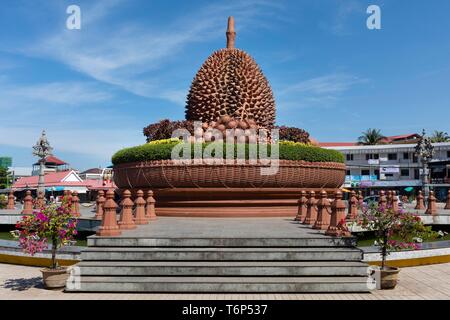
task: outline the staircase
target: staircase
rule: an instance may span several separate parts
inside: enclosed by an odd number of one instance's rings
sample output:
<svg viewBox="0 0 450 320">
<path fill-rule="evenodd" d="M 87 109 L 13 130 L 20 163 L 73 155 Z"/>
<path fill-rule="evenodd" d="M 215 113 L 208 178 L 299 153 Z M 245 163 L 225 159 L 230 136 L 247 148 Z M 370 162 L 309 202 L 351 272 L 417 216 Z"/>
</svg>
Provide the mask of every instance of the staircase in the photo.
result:
<svg viewBox="0 0 450 320">
<path fill-rule="evenodd" d="M 65 289 L 73 292 L 219 292 L 223 293 L 240 292 L 251 292 L 255 293 L 276 292 L 367 292 L 367 265 L 361 262 L 363 253 L 355 247 L 355 240 L 351 238 L 334 238 L 325 236 L 316 232 L 310 233 L 309 228 L 296 224 L 295 228 L 301 229 L 297 237 L 288 237 L 290 233 L 285 237 L 248 237 L 222 237 L 220 231 L 217 237 L 152 237 L 139 235 L 133 237 L 131 232 L 119 237 L 88 237 L 88 248 L 81 253 L 82 260 L 78 265 L 81 276 L 80 286 L 75 289 Z"/>
</svg>

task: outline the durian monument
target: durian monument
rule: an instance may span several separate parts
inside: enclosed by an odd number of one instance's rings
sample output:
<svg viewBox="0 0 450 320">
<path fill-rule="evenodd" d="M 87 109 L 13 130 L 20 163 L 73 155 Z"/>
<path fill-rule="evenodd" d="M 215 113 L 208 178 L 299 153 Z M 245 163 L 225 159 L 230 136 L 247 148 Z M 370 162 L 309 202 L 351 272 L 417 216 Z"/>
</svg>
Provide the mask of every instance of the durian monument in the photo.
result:
<svg viewBox="0 0 450 320">
<path fill-rule="evenodd" d="M 227 47 L 216 51 L 206 59 L 193 80 L 187 97 L 185 120 L 179 121 L 162 120 L 143 129 L 148 143 L 118 151 L 113 157 L 114 171 L 114 181 L 120 190 L 153 190 L 156 201 L 156 214 L 163 216 L 203 216 L 207 217 L 256 216 L 296 216 L 298 201 L 303 191 L 319 191 L 323 189 L 332 193 L 344 183 L 345 169 L 343 156 L 339 152 L 320 148 L 312 142 L 307 132 L 302 129 L 275 125 L 275 102 L 270 84 L 253 58 L 242 50 L 235 48 L 236 36 L 233 17 L 228 17 Z M 212 142 L 216 142 L 216 132 L 227 134 L 239 131 L 245 134 L 236 139 L 234 148 L 243 145 L 249 150 L 252 144 L 278 151 L 277 170 L 274 174 L 261 174 L 261 169 L 268 166 L 260 161 L 253 162 L 248 160 L 218 163 L 183 163 L 172 159 L 172 149 L 186 143 L 201 145 L 203 150 L 208 148 Z M 197 137 L 190 141 L 173 139 L 171 134 L 174 129 L 184 129 Z M 254 130 L 267 131 L 277 129 L 278 139 L 272 139 L 270 133 L 265 141 L 247 132 Z M 195 127 L 195 123 L 200 123 L 200 127 Z"/>
</svg>

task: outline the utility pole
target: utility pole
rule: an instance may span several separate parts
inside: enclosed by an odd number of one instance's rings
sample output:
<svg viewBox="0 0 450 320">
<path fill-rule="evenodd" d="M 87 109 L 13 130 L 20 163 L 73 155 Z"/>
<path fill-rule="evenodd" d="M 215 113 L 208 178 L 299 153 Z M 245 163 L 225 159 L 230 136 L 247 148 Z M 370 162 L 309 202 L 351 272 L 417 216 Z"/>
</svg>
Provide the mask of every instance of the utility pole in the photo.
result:
<svg viewBox="0 0 450 320">
<path fill-rule="evenodd" d="M 422 183 L 424 194 L 425 201 L 427 203 L 430 191 L 429 180 L 429 172 L 428 163 L 432 160 L 434 153 L 434 148 L 429 137 L 426 136 L 425 129 L 423 130 L 421 138 L 417 144 L 415 148 L 415 154 L 421 162 L 422 166 Z"/>
</svg>

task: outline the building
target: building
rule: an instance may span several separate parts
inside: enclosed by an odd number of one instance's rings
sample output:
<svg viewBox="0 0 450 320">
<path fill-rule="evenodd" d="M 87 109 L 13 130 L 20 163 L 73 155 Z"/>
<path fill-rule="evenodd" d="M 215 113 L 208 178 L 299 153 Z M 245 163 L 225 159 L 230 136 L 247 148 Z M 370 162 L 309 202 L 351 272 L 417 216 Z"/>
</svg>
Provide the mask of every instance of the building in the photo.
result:
<svg viewBox="0 0 450 320">
<path fill-rule="evenodd" d="M 44 169 L 44 173 L 67 171 L 69 170 L 69 164 L 62 160 L 52 155 L 50 155 L 45 158 Z M 39 176 L 40 166 L 39 162 L 33 164 L 32 175 L 35 176 Z"/>
<path fill-rule="evenodd" d="M 11 167 L 12 165 L 12 157 L 3 156 L 1 157 L 0 158 L 0 167 L 5 168 Z"/>
<path fill-rule="evenodd" d="M 84 180 L 102 180 L 106 178 L 113 173 L 111 168 L 92 168 L 79 173 L 80 177 Z"/>
<path fill-rule="evenodd" d="M 404 135 L 402 136 L 395 136 L 401 138 L 391 140 L 396 144 L 386 144 L 365 146 L 354 143 L 322 143 L 321 146 L 325 148 L 338 150 L 344 154 L 347 168 L 345 183 L 344 187 L 363 189 L 368 194 L 376 193 L 380 189 L 389 189 L 396 190 L 401 194 L 407 194 L 416 191 L 422 187 L 421 172 L 422 174 L 422 165 L 419 159 L 414 155 L 416 143 L 412 144 L 402 142 L 407 141 L 416 140 L 413 135 Z M 446 193 L 450 185 L 449 173 L 450 163 L 450 142 L 444 143 L 434 143 L 434 156 L 429 166 L 430 167 L 431 187 L 435 190 L 437 198 L 441 200 L 446 199 Z"/>
</svg>

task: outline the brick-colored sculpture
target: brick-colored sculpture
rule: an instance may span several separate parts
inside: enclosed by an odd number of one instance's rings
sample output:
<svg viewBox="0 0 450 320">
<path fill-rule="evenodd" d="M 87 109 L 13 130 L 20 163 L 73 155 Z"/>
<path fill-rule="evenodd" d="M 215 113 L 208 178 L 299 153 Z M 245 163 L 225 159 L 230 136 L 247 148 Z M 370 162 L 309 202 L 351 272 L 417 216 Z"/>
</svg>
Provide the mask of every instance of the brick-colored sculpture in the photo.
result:
<svg viewBox="0 0 450 320">
<path fill-rule="evenodd" d="M 71 210 L 72 216 L 76 217 L 80 217 L 80 207 L 79 202 L 80 200 L 78 196 L 78 192 L 76 191 L 75 190 L 72 194 L 71 201 Z"/>
<path fill-rule="evenodd" d="M 434 194 L 434 191 L 430 191 L 430 193 L 428 199 L 427 209 L 425 212 L 425 214 L 434 215 L 438 214 L 437 213 L 436 198 Z"/>
<path fill-rule="evenodd" d="M 358 204 L 359 208 L 362 208 L 364 203 L 364 198 L 363 193 L 360 189 L 360 191 L 358 191 Z"/>
<path fill-rule="evenodd" d="M 36 208 L 43 208 L 45 205 L 45 197 L 43 192 L 41 191 L 40 191 L 37 197 L 36 206 Z"/>
<path fill-rule="evenodd" d="M 104 204 L 104 212 L 101 226 L 99 228 L 96 234 L 99 236 L 117 236 L 121 234 L 117 222 L 117 216 L 116 211 L 117 205 L 114 200 L 114 191 L 110 190 L 106 193 L 106 200 Z"/>
<path fill-rule="evenodd" d="M 256 125 L 267 128 L 273 127 L 275 119 L 275 103 L 269 83 L 252 57 L 243 51 L 234 47 L 235 41 L 234 20 L 231 16 L 228 21 L 227 42 L 227 48 L 216 51 L 206 60 L 194 78 L 187 98 L 186 115 L 186 120 L 195 120 L 210 124 L 222 116 L 227 116 L 240 121 L 251 119 L 255 121 Z"/>
<path fill-rule="evenodd" d="M 450 190 L 449 188 L 447 195 L 446 205 L 445 205 L 444 209 L 446 210 L 450 210 Z"/>
<path fill-rule="evenodd" d="M 146 218 L 151 221 L 157 219 L 155 208 L 155 204 L 156 202 L 153 196 L 153 191 L 149 190 L 147 193 L 146 206 Z"/>
<path fill-rule="evenodd" d="M 67 206 L 68 204 L 69 208 L 72 208 L 72 193 L 69 189 L 66 194 Z"/>
<path fill-rule="evenodd" d="M 351 191 L 351 195 L 350 196 L 348 210 L 347 219 L 352 220 L 356 219 L 358 215 L 358 199 L 355 191 Z"/>
<path fill-rule="evenodd" d="M 351 236 L 350 232 L 344 230 L 345 221 L 346 213 L 346 207 L 344 202 L 342 199 L 342 192 L 339 190 L 335 192 L 335 199 L 331 205 L 331 215 L 330 224 L 325 234 L 332 236 Z"/>
<path fill-rule="evenodd" d="M 295 218 L 296 221 L 303 222 L 306 217 L 307 209 L 307 203 L 308 199 L 306 197 L 306 193 L 303 189 L 300 193 L 300 198 L 298 201 L 298 209 L 297 214 Z"/>
<path fill-rule="evenodd" d="M 309 194 L 309 198 L 307 204 L 307 212 L 306 217 L 304 221 L 304 224 L 313 225 L 315 222 L 317 218 L 317 200 L 315 197 L 315 192 L 310 190 Z"/>
<path fill-rule="evenodd" d="M 33 213 L 33 200 L 30 189 L 27 192 L 26 190 L 26 195 L 23 201 L 24 202 L 23 207 L 22 214 L 29 214 Z"/>
<path fill-rule="evenodd" d="M 398 197 L 396 191 L 393 191 L 391 197 L 392 197 L 391 204 L 393 212 L 397 213 L 399 212 Z"/>
<path fill-rule="evenodd" d="M 388 190 L 387 195 L 386 193 L 387 206 L 390 207 L 392 206 L 393 192 L 392 190 Z"/>
<path fill-rule="evenodd" d="M 145 207 L 146 202 L 143 198 L 144 194 L 142 190 L 138 190 L 136 194 L 137 196 L 134 203 L 136 205 L 135 214 L 135 224 L 140 225 L 144 224 L 148 224 L 148 220 L 146 216 Z"/>
<path fill-rule="evenodd" d="M 424 195 L 423 197 L 422 191 L 419 191 L 417 196 L 416 199 L 416 204 L 415 209 L 418 210 L 424 210 L 425 208 L 424 199 Z"/>
<path fill-rule="evenodd" d="M 314 229 L 327 230 L 329 226 L 330 222 L 331 212 L 331 205 L 329 200 L 328 199 L 327 192 L 323 190 L 320 193 L 320 198 L 318 202 L 317 203 L 318 210 L 317 219 L 313 226 Z"/>
<path fill-rule="evenodd" d="M 100 190 L 98 193 L 96 201 L 96 212 L 95 219 L 102 219 L 104 212 L 104 206 L 105 200 L 104 195 L 104 191 Z"/>
<path fill-rule="evenodd" d="M 122 209 L 120 217 L 120 220 L 118 224 L 120 229 L 132 229 L 136 228 L 136 224 L 135 224 L 132 210 L 133 208 L 134 203 L 133 202 L 130 198 L 131 198 L 131 193 L 129 190 L 125 190 L 122 195 L 123 200 L 121 201 Z"/>
<path fill-rule="evenodd" d="M 15 193 L 11 190 L 8 197 L 8 201 L 7 206 L 6 208 L 11 210 L 15 208 L 14 194 Z"/>
<path fill-rule="evenodd" d="M 379 207 L 383 207 L 386 208 L 387 204 L 387 198 L 385 194 L 385 191 L 381 190 L 379 196 L 379 201 L 378 203 Z"/>
</svg>

